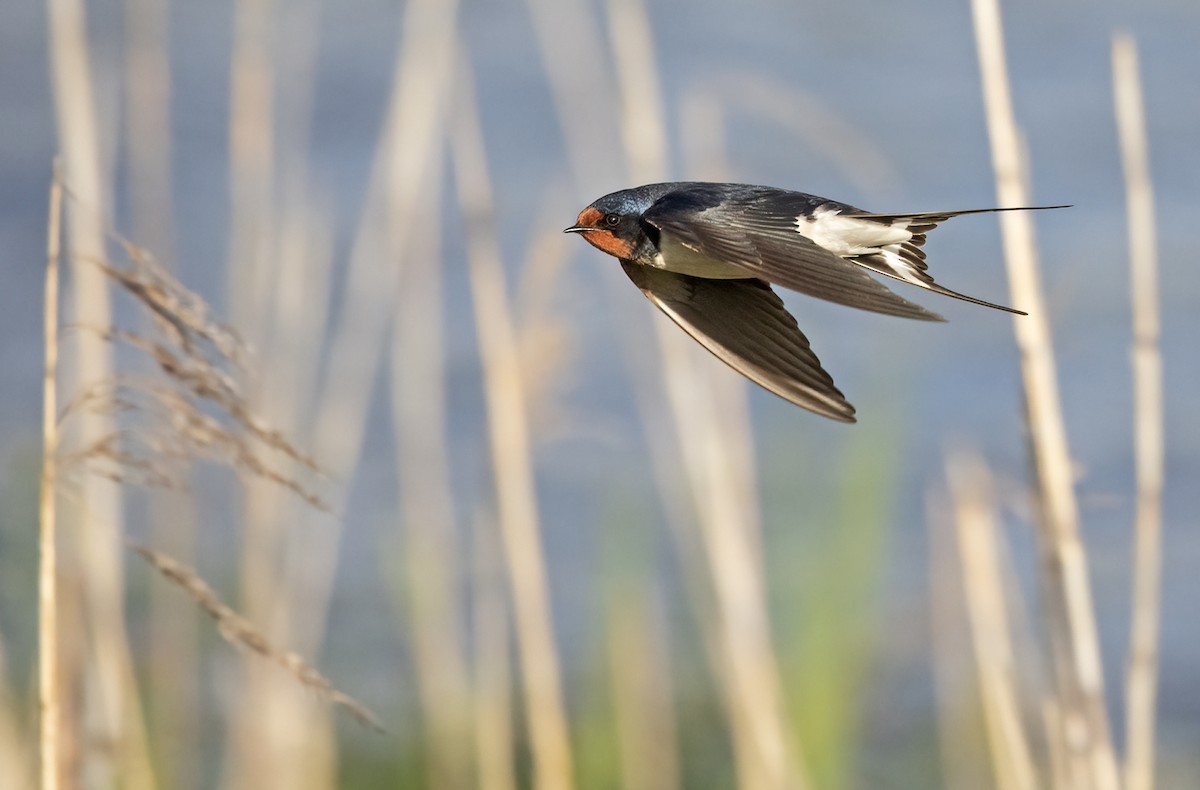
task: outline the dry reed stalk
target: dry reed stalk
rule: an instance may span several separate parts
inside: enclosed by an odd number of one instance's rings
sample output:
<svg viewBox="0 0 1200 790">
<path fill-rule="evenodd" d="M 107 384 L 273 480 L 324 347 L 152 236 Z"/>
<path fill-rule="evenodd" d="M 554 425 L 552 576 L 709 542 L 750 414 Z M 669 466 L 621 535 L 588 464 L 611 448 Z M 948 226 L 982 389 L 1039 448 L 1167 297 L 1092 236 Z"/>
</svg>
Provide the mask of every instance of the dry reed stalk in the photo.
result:
<svg viewBox="0 0 1200 790">
<path fill-rule="evenodd" d="M 396 298 L 406 247 L 429 180 L 441 171 L 445 110 L 453 79 L 453 54 L 457 3 L 453 0 L 415 0 L 406 4 L 387 117 L 375 154 L 369 188 L 352 252 L 342 302 L 337 311 L 340 318 L 330 343 L 329 366 L 322 377 L 311 408 L 312 437 L 310 446 L 336 479 L 349 481 L 353 477 L 362 446 L 371 395 Z M 315 650 L 326 627 L 327 613 L 342 526 L 340 519 L 291 530 L 292 559 L 288 589 L 303 598 L 306 609 L 293 643 Z M 333 502 L 335 511 L 342 510 L 340 499 Z"/>
<path fill-rule="evenodd" d="M 636 580 L 624 582 L 612 597 L 607 620 L 607 652 L 620 755 L 622 787 L 628 790 L 671 790 L 680 786 L 679 752 L 673 703 L 669 634 L 661 596 L 644 569 Z"/>
<path fill-rule="evenodd" d="M 1070 748 L 1066 742 L 1066 735 L 1062 719 L 1061 707 L 1052 696 L 1045 696 L 1042 707 L 1042 718 L 1046 732 L 1050 782 L 1052 788 L 1070 788 L 1075 780 L 1071 775 L 1072 767 L 1070 763 Z"/>
<path fill-rule="evenodd" d="M 1044 609 L 1055 670 L 1056 685 L 1074 785 L 1096 790 L 1111 790 L 1119 784 L 1104 696 L 1102 667 L 1085 551 L 1080 539 L 1069 452 L 1059 399 L 1048 314 L 1040 286 L 1032 220 L 1028 212 L 1008 212 L 999 216 L 1013 303 L 1030 314 L 1013 319 L 1025 387 L 1025 399 L 1041 515 L 1038 541 L 1046 603 Z M 1014 116 L 1009 89 L 998 0 L 973 0 L 972 7 L 999 206 L 1031 205 L 1024 176 L 1027 166 L 1021 147 L 1021 135 Z"/>
<path fill-rule="evenodd" d="M 1136 43 L 1128 35 L 1116 35 L 1112 47 L 1115 111 L 1126 184 L 1133 324 L 1134 440 L 1136 479 L 1136 516 L 1134 538 L 1132 617 L 1130 647 L 1126 677 L 1126 759 L 1124 774 L 1126 790 L 1150 790 L 1154 785 L 1155 717 L 1158 677 L 1158 645 L 1160 625 L 1161 552 L 1164 428 L 1158 299 L 1157 251 L 1154 198 L 1152 189 Z"/>
<path fill-rule="evenodd" d="M 85 773 L 103 783 L 120 783 L 135 790 L 154 786 L 136 686 L 129 682 L 133 674 L 123 607 L 123 558 L 120 535 L 123 518 L 120 488 L 113 482 L 92 474 L 81 478 L 82 502 L 77 521 L 78 537 L 72 536 L 83 586 L 93 650 L 90 660 L 88 709 L 83 720 L 62 724 L 61 736 L 76 738 L 82 726 L 91 730 L 81 743 L 112 745 L 105 749 L 89 748 L 83 758 Z M 59 142 L 62 153 L 62 182 L 71 185 L 85 211 L 72 210 L 67 229 L 67 259 L 71 265 L 69 322 L 81 326 L 108 327 L 111 313 L 110 297 L 104 275 L 86 262 L 104 257 L 103 218 L 107 212 L 109 188 L 103 167 L 84 4 L 77 0 L 47 0 L 49 45 Z M 65 356 L 63 388 L 69 392 L 112 378 L 112 349 L 98 337 L 79 332 Z M 112 417 L 101 413 L 83 413 L 59 439 L 60 447 L 88 446 L 112 431 Z M 82 668 L 73 666 L 64 671 L 79 672 Z"/>
<path fill-rule="evenodd" d="M 474 682 L 473 692 L 477 777 L 480 790 L 517 790 L 514 753 L 512 688 L 510 658 L 508 600 L 505 591 L 504 570 L 498 558 L 502 550 L 495 523 L 481 515 L 475 521 L 473 552 L 473 632 L 475 649 Z"/>
<path fill-rule="evenodd" d="M 619 132 L 614 124 L 616 97 L 608 80 L 595 80 L 594 75 L 611 73 L 613 65 L 609 63 L 599 31 L 603 28 L 585 0 L 526 0 L 537 39 L 544 73 L 553 94 L 556 112 L 567 149 L 567 157 L 575 182 L 591 189 L 598 184 L 611 184 L 614 177 L 613 163 L 621 161 L 623 150 L 619 143 Z"/>
<path fill-rule="evenodd" d="M 355 242 L 347 282 L 330 346 L 329 371 L 318 381 L 313 353 L 300 352 L 307 361 L 281 374 L 299 383 L 290 393 L 282 380 L 269 386 L 275 397 L 297 403 L 308 441 L 336 479 L 350 481 L 360 454 L 368 409 L 398 279 L 400 254 L 428 171 L 438 164 L 443 97 L 448 91 L 447 44 L 456 12 L 456 3 L 419 0 L 406 5 L 387 121 L 376 152 L 369 192 Z M 325 633 L 343 523 L 339 520 L 300 512 L 285 534 L 263 532 L 256 552 L 281 569 L 278 580 L 263 586 L 271 632 L 309 656 L 317 651 Z M 287 703 L 247 710 L 247 716 L 259 716 L 279 748 L 272 750 L 287 770 L 309 772 L 289 757 L 297 743 L 304 742 L 307 717 L 325 714 L 282 689 Z M 296 176 L 304 155 L 303 131 L 290 130 L 280 143 L 281 156 L 294 165 L 280 174 L 287 191 L 305 188 L 306 177 Z M 327 289 L 297 283 L 288 297 L 318 307 L 311 315 L 325 316 Z M 269 494 L 255 502 L 251 521 L 287 521 Z M 257 300 L 280 281 L 297 278 L 292 272 L 284 278 L 262 271 L 247 287 Z M 261 329 L 264 337 L 287 338 L 286 327 L 296 325 L 294 312 Z M 271 243 L 289 248 L 287 217 L 274 221 L 282 238 Z M 302 113 L 306 102 L 302 97 L 291 104 L 281 103 L 281 113 Z M 265 760 L 251 748 L 244 761 L 248 771 Z M 340 512 L 347 491 L 343 488 L 332 501 L 332 509 Z M 231 749 L 241 749 L 243 740 L 233 731 Z M 329 735 L 327 722 L 307 729 Z M 302 75 L 312 73 L 301 60 L 297 68 Z M 321 281 L 327 277 L 326 263 L 321 263 Z M 314 41 L 319 27 L 309 26 Z M 293 95 L 306 89 L 294 87 L 289 81 Z M 332 764 L 318 770 L 331 773 Z"/>
<path fill-rule="evenodd" d="M 58 576 L 56 499 L 58 438 L 58 417 L 57 394 L 58 371 L 59 279 L 61 248 L 62 191 L 56 162 L 49 200 L 47 252 L 44 310 L 44 362 L 42 439 L 43 451 L 39 506 L 39 639 L 38 658 L 41 772 L 40 779 L 42 790 L 57 790 L 60 785 L 60 728 L 61 712 L 59 683 L 58 606 L 57 590 Z"/>
<path fill-rule="evenodd" d="M 471 753 L 462 746 L 470 740 L 470 685 L 466 661 L 459 638 L 464 610 L 459 596 L 460 568 L 449 468 L 445 380 L 445 355 L 441 258 L 441 179 L 434 178 L 417 219 L 423 232 L 414 236 L 398 296 L 392 341 L 390 398 L 403 538 L 402 559 L 407 587 L 406 602 L 418 696 L 421 704 L 429 786 L 449 789 L 469 787 L 473 777 Z"/>
<path fill-rule="evenodd" d="M 744 385 L 727 371 L 714 369 L 713 362 L 666 320 L 655 322 L 663 376 L 679 447 L 691 487 L 707 565 L 715 593 L 720 673 L 730 714 L 740 784 L 745 787 L 801 787 L 806 784 L 803 765 L 785 715 L 777 661 L 771 644 L 754 477 L 752 438 Z M 609 0 L 609 27 L 623 111 L 620 115 L 627 159 L 636 182 L 661 180 L 666 174 L 666 134 L 649 20 L 641 0 Z"/>
<path fill-rule="evenodd" d="M 999 790 L 1028 790 L 1039 785 L 1032 760 L 1028 737 L 1021 713 L 1015 656 L 1005 592 L 1014 582 L 1003 574 L 999 529 L 995 521 L 995 506 L 990 473 L 983 461 L 976 455 L 960 451 L 949 456 L 946 462 L 946 474 L 954 509 L 959 557 L 982 705 L 996 783 Z"/>
<path fill-rule="evenodd" d="M 987 787 L 992 781 L 992 774 L 987 772 L 987 745 L 983 744 L 976 727 L 976 706 L 965 701 L 972 696 L 963 692 L 969 670 L 965 646 L 966 616 L 962 593 L 963 587 L 962 570 L 956 557 L 954 527 L 945 497 L 930 492 L 926 499 L 929 556 L 927 580 L 930 603 L 931 652 L 942 788 Z"/>
<path fill-rule="evenodd" d="M 166 261 L 173 260 L 174 234 L 170 124 L 171 73 L 168 53 L 169 27 L 167 0 L 124 0 L 125 84 L 128 98 L 125 102 L 127 129 L 125 151 L 129 164 L 132 224 L 132 235 Z"/>
<path fill-rule="evenodd" d="M 494 210 L 485 152 L 469 65 L 464 59 L 460 60 L 452 134 L 452 160 L 467 236 L 469 270 L 479 346 L 484 372 L 484 388 L 499 520 L 513 601 L 527 718 L 534 761 L 534 786 L 543 790 L 569 790 L 573 785 L 572 758 L 549 600 L 549 586 L 540 535 L 525 389 L 514 325 L 510 314 L 504 272 L 494 228 Z"/>
<path fill-rule="evenodd" d="M 231 136 L 242 141 L 244 149 L 231 151 L 231 168 L 247 171 L 231 182 L 251 212 L 234 215 L 229 280 L 236 308 L 250 311 L 238 318 L 250 344 L 261 352 L 262 366 L 251 379 L 253 403 L 296 436 L 308 433 L 316 383 L 322 334 L 326 326 L 332 245 L 330 223 L 311 194 L 306 161 L 317 45 L 315 17 L 321 12 L 312 2 L 277 5 L 267 2 L 240 3 L 233 67 Z M 324 602 L 313 608 L 315 622 L 310 622 L 306 592 L 288 577 L 312 532 L 337 531 L 338 520 L 317 515 L 257 474 L 244 478 L 246 536 L 242 556 L 243 595 L 248 613 L 267 624 L 274 639 L 294 644 L 305 655 L 315 654 L 324 626 Z M 230 731 L 231 751 L 236 757 L 228 782 L 254 787 L 269 783 L 314 787 L 329 786 L 335 771 L 329 713 L 297 694 L 287 681 L 263 666 L 248 663 L 246 684 L 252 700 Z M 284 462 L 282 475 L 310 476 L 301 464 Z M 335 563 L 336 551 L 317 559 L 317 563 Z M 256 95 L 265 96 L 267 104 L 255 107 Z M 288 42 L 286 47 L 273 47 L 275 40 Z M 317 510 L 332 511 L 324 503 Z"/>
<path fill-rule="evenodd" d="M 274 66 L 275 12 L 273 0 L 238 0 L 233 5 L 233 32 L 229 82 L 229 245 L 226 272 L 230 320 L 253 345 L 261 343 L 267 334 L 266 290 L 276 269 L 274 246 L 275 99 L 276 79 Z M 243 694 L 246 701 L 232 716 L 227 751 L 232 757 L 228 782 L 234 786 L 264 786 L 270 780 L 291 785 L 299 761 L 282 756 L 293 733 L 288 733 L 289 724 L 306 727 L 305 715 L 289 699 L 290 688 L 256 663 L 244 663 Z M 281 596 L 282 573 L 278 555 L 283 537 L 275 492 L 252 475 L 244 484 L 243 518 L 244 530 L 240 556 L 241 604 L 249 619 L 267 624 L 271 638 L 290 641 L 275 625 L 272 614 Z"/>
<path fill-rule="evenodd" d="M 571 308 L 563 298 L 564 276 L 576 240 L 562 232 L 562 207 L 565 196 L 561 188 L 551 187 L 547 191 L 536 214 L 520 265 L 519 279 L 514 285 L 513 313 L 517 320 L 516 328 L 529 412 L 540 416 L 532 427 L 534 443 L 561 438 L 565 435 L 594 437 L 607 435 L 606 426 L 592 418 L 571 412 L 563 393 L 575 383 L 571 365 L 576 357 L 573 321 L 565 314 Z"/>
<path fill-rule="evenodd" d="M 132 235 L 166 262 L 175 260 L 170 121 L 171 76 L 169 54 L 169 20 L 166 0 L 126 0 L 124 6 L 125 90 L 126 133 L 123 147 L 128 164 Z M 164 785 L 182 790 L 198 786 L 199 722 L 194 714 L 199 699 L 198 666 L 198 623 L 187 603 L 173 596 L 150 597 L 148 693 L 149 715 L 156 736 L 152 745 Z M 186 562 L 194 556 L 197 505 L 188 491 L 164 489 L 153 492 L 149 501 L 152 543 L 168 550 L 171 555 Z"/>
<path fill-rule="evenodd" d="M 250 338 L 262 337 L 264 317 L 258 309 L 268 299 L 268 291 L 278 279 L 273 243 L 274 208 L 275 108 L 276 79 L 274 61 L 276 32 L 274 0 L 238 0 L 234 4 L 234 24 L 230 71 L 229 155 L 230 221 L 228 269 L 229 317 Z"/>
</svg>

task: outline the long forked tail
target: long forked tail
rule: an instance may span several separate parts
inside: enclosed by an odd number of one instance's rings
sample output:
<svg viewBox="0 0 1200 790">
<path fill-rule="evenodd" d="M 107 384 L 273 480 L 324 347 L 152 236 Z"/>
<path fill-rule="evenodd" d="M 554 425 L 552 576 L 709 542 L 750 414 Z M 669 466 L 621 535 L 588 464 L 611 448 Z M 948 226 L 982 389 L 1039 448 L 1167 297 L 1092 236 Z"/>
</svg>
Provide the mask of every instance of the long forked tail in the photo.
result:
<svg viewBox="0 0 1200 790">
<path fill-rule="evenodd" d="M 925 243 L 927 233 L 942 222 L 953 217 L 972 214 L 1069 208 L 1069 204 L 1052 206 L 1005 207 L 936 212 L 881 214 L 865 212 L 846 213 L 841 216 L 880 223 L 910 233 L 912 238 L 880 246 L 878 252 L 853 257 L 848 259 L 873 272 L 941 294 L 969 302 L 1020 315 L 1026 315 L 1024 311 L 993 303 L 951 290 L 937 283 L 927 270 L 926 255 L 921 248 Z"/>
</svg>

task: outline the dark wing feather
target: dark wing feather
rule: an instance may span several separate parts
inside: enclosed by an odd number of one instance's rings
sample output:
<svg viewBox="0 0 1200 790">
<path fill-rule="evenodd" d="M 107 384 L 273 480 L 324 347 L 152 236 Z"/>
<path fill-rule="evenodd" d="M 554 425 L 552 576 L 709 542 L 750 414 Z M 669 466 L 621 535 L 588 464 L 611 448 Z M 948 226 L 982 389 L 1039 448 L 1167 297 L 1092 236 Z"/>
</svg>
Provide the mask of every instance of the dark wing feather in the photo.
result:
<svg viewBox="0 0 1200 790">
<path fill-rule="evenodd" d="M 709 205 L 696 202 L 692 196 L 680 193 L 669 193 L 644 212 L 643 220 L 659 233 L 659 245 L 678 243 L 699 254 L 745 268 L 748 274 L 792 290 L 829 301 L 884 314 L 927 320 L 945 320 L 940 316 L 899 296 L 874 279 L 861 267 L 831 253 L 797 232 L 794 218 L 802 210 L 811 210 L 812 195 L 761 188 L 761 192 Z"/>
<path fill-rule="evenodd" d="M 793 317 L 767 283 L 755 279 L 737 280 L 713 280 L 670 272 L 622 260 L 622 269 L 644 294 L 676 323 L 704 347 L 732 368 L 769 391 L 799 406 L 835 420 L 854 423 L 854 410 L 834 384 L 831 376 L 824 370 Z"/>
</svg>

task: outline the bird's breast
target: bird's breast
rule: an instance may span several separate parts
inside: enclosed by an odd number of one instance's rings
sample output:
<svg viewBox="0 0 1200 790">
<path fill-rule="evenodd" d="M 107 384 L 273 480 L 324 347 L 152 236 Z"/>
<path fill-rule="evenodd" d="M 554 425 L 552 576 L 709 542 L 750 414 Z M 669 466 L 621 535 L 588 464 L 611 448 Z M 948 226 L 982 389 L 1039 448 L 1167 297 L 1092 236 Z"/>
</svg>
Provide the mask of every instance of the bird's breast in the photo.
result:
<svg viewBox="0 0 1200 790">
<path fill-rule="evenodd" d="M 743 279 L 755 276 L 747 270 L 730 262 L 708 257 L 663 234 L 657 254 L 648 263 L 656 268 L 687 275 L 709 279 Z"/>
</svg>

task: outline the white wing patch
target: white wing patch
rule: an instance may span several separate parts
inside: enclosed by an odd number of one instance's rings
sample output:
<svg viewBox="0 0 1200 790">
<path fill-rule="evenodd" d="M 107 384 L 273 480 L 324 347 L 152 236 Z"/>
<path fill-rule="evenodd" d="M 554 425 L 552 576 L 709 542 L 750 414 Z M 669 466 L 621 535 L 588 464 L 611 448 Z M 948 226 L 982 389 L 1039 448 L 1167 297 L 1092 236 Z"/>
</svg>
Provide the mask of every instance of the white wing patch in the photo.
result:
<svg viewBox="0 0 1200 790">
<path fill-rule="evenodd" d="M 796 229 L 798 233 L 841 258 L 852 258 L 860 256 L 878 256 L 876 260 L 890 268 L 898 278 L 920 285 L 925 285 L 916 268 L 901 256 L 903 245 L 911 240 L 915 234 L 907 230 L 911 219 L 896 219 L 888 223 L 847 216 L 834 209 L 818 209 L 811 215 L 799 215 L 796 219 Z"/>
</svg>

